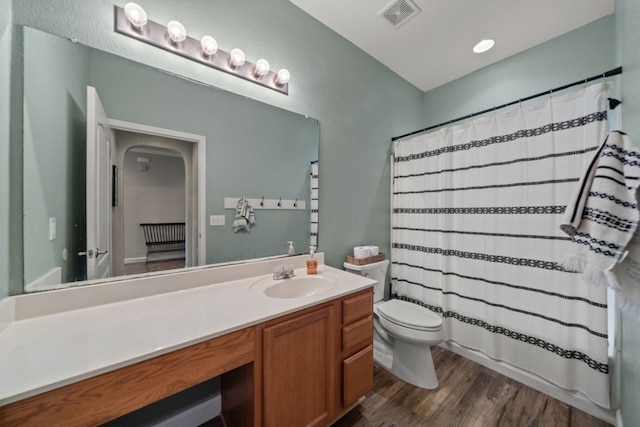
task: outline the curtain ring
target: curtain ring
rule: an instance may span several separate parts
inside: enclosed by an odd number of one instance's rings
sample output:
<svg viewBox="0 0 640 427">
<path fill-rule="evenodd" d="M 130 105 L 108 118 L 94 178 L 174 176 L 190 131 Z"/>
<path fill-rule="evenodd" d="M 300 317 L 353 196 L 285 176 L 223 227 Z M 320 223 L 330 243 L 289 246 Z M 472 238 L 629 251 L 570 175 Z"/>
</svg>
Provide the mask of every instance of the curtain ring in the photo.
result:
<svg viewBox="0 0 640 427">
<path fill-rule="evenodd" d="M 281 207 L 281 198 L 280 196 L 277 206 L 280 207 Z"/>
<path fill-rule="evenodd" d="M 264 196 L 262 196 L 260 204 L 261 207 L 265 206 L 264 205 Z"/>
<path fill-rule="evenodd" d="M 297 197 L 294 202 L 293 206 L 297 208 Z"/>
</svg>

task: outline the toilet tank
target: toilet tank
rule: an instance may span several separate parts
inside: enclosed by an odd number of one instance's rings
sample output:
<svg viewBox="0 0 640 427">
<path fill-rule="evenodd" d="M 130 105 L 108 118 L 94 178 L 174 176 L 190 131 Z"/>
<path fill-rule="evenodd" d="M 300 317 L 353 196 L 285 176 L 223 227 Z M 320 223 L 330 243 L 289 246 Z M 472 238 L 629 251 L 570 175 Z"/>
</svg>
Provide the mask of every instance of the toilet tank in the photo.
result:
<svg viewBox="0 0 640 427">
<path fill-rule="evenodd" d="M 368 277 L 377 281 L 378 282 L 374 287 L 374 303 L 383 300 L 385 296 L 385 288 L 386 274 L 388 266 L 388 260 L 384 260 L 378 262 L 362 265 L 357 265 L 346 262 L 343 265 L 346 271 Z"/>
</svg>

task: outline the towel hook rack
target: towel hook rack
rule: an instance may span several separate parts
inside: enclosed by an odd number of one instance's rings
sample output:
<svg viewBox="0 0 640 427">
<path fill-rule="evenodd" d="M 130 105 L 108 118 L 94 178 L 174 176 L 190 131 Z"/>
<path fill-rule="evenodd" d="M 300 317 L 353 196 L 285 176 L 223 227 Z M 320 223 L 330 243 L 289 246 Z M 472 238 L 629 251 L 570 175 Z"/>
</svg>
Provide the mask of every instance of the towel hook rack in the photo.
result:
<svg viewBox="0 0 640 427">
<path fill-rule="evenodd" d="M 271 199 L 264 196 L 262 197 L 258 196 L 256 199 L 246 198 L 248 204 L 254 209 L 263 210 L 261 209 L 270 210 L 279 210 L 283 211 L 288 210 L 306 210 L 306 202 L 304 199 L 296 198 L 292 198 L 288 199 L 284 197 L 274 198 Z M 238 197 L 224 197 L 224 209 L 236 209 L 238 202 Z"/>
</svg>

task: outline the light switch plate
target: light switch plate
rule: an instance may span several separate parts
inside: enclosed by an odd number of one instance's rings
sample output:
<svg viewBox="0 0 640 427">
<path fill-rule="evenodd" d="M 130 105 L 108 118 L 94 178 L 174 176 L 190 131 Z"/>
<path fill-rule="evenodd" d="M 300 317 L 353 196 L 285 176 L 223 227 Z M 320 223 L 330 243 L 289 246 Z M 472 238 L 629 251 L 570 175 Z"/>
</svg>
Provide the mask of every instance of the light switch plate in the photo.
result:
<svg viewBox="0 0 640 427">
<path fill-rule="evenodd" d="M 56 239 L 57 235 L 56 219 L 55 217 L 51 217 L 50 219 L 49 217 L 49 240 L 51 241 Z"/>
<path fill-rule="evenodd" d="M 221 226 L 225 225 L 225 216 L 223 215 L 210 215 L 210 226 Z"/>
</svg>

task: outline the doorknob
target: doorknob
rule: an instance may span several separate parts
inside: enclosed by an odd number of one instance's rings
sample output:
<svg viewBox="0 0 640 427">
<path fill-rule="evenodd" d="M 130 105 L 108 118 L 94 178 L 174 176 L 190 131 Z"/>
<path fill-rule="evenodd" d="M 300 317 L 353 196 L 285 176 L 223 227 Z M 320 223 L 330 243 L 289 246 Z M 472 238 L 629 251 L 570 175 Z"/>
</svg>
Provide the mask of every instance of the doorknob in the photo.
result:
<svg viewBox="0 0 640 427">
<path fill-rule="evenodd" d="M 76 254 L 79 256 L 88 256 L 88 258 L 93 258 L 94 252 L 92 249 L 88 249 L 90 250 L 79 252 Z"/>
<path fill-rule="evenodd" d="M 97 258 L 100 255 L 106 254 L 110 251 L 106 250 L 93 249 L 89 249 L 85 252 L 78 252 L 77 256 L 87 256 L 90 258 L 94 258 L 94 254 Z"/>
</svg>

